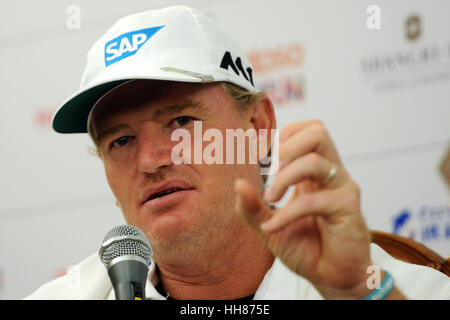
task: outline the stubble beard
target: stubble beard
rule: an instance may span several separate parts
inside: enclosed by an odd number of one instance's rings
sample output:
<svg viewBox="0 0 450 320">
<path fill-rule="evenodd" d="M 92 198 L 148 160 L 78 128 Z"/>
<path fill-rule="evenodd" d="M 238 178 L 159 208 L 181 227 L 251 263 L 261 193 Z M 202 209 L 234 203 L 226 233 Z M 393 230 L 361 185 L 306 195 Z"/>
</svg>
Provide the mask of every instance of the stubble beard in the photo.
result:
<svg viewBox="0 0 450 320">
<path fill-rule="evenodd" d="M 231 216 L 230 220 L 222 218 L 228 214 L 232 216 L 232 212 L 226 213 L 213 212 L 203 217 L 202 222 L 197 224 L 193 227 L 187 228 L 182 231 L 174 232 L 170 234 L 149 234 L 147 235 L 154 251 L 154 259 L 157 264 L 162 264 L 173 267 L 194 268 L 200 270 L 208 267 L 209 264 L 217 258 L 217 255 L 221 255 L 231 243 L 230 234 L 235 234 L 232 230 L 236 230 L 236 224 L 242 222 L 234 220 L 239 217 Z"/>
</svg>

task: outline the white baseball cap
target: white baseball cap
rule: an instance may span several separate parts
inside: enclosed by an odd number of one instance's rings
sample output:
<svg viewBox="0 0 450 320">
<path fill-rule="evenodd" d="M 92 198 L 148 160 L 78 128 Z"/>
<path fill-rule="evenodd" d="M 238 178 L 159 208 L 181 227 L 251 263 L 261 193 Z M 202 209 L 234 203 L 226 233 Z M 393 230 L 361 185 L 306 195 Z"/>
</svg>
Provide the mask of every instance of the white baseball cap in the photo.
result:
<svg viewBox="0 0 450 320">
<path fill-rule="evenodd" d="M 185 6 L 174 6 L 156 10 L 151 10 L 127 16 L 118 21 L 92 46 L 87 55 L 87 66 L 82 76 L 80 89 L 63 103 L 56 112 L 52 121 L 54 130 L 61 133 L 80 133 L 87 132 L 87 121 L 95 103 L 104 95 L 126 81 L 138 79 L 166 80 L 170 81 L 202 83 L 224 81 L 238 85 L 252 92 L 256 91 L 253 80 L 252 67 L 241 47 L 211 19 L 192 8 Z"/>
</svg>

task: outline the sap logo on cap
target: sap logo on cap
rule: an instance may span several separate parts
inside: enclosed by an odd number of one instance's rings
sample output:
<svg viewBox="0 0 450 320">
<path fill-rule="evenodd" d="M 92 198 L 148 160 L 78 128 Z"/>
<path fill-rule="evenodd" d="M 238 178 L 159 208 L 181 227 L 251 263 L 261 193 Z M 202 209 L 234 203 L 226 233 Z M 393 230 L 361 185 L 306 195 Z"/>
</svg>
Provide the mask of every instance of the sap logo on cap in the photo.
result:
<svg viewBox="0 0 450 320">
<path fill-rule="evenodd" d="M 157 27 L 148 28 L 125 33 L 109 41 L 105 45 L 105 65 L 106 67 L 110 65 L 123 59 L 133 55 L 141 48 L 143 44 L 147 41 L 157 32 L 165 26 L 159 26 Z"/>
</svg>

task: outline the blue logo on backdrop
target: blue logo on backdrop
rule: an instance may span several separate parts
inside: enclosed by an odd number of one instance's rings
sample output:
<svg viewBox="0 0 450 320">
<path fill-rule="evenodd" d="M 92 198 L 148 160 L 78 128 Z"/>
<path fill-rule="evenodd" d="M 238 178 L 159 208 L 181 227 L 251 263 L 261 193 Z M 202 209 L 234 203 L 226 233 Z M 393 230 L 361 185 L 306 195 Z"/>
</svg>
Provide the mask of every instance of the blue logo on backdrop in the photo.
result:
<svg viewBox="0 0 450 320">
<path fill-rule="evenodd" d="M 394 221 L 393 232 L 396 234 L 400 234 L 401 229 L 405 226 L 408 220 L 410 220 L 411 216 L 411 214 L 408 210 L 404 210 L 394 217 Z"/>
<path fill-rule="evenodd" d="M 414 210 L 410 209 L 403 209 L 393 217 L 393 233 L 406 236 L 421 242 L 428 243 L 436 241 L 450 241 L 450 204 L 440 205 L 442 206 L 423 205 L 418 209 Z"/>
<path fill-rule="evenodd" d="M 109 41 L 105 45 L 105 65 L 106 67 L 112 64 L 137 53 L 138 50 L 156 33 L 165 26 L 160 26 L 156 27 L 148 28 L 125 33 Z"/>
</svg>

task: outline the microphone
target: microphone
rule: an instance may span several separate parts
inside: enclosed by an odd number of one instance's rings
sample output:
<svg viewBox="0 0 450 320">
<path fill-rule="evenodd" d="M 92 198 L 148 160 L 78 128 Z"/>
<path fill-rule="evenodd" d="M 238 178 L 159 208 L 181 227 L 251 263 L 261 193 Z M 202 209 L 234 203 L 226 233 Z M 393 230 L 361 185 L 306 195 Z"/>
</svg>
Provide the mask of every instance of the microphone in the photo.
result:
<svg viewBox="0 0 450 320">
<path fill-rule="evenodd" d="M 106 234 L 99 252 L 100 259 L 107 269 L 116 295 L 116 300 L 143 300 L 145 297 L 145 288 L 148 270 L 153 253 L 152 249 L 148 240 L 144 233 L 136 227 L 128 225 L 121 225 L 113 228 Z"/>
</svg>

